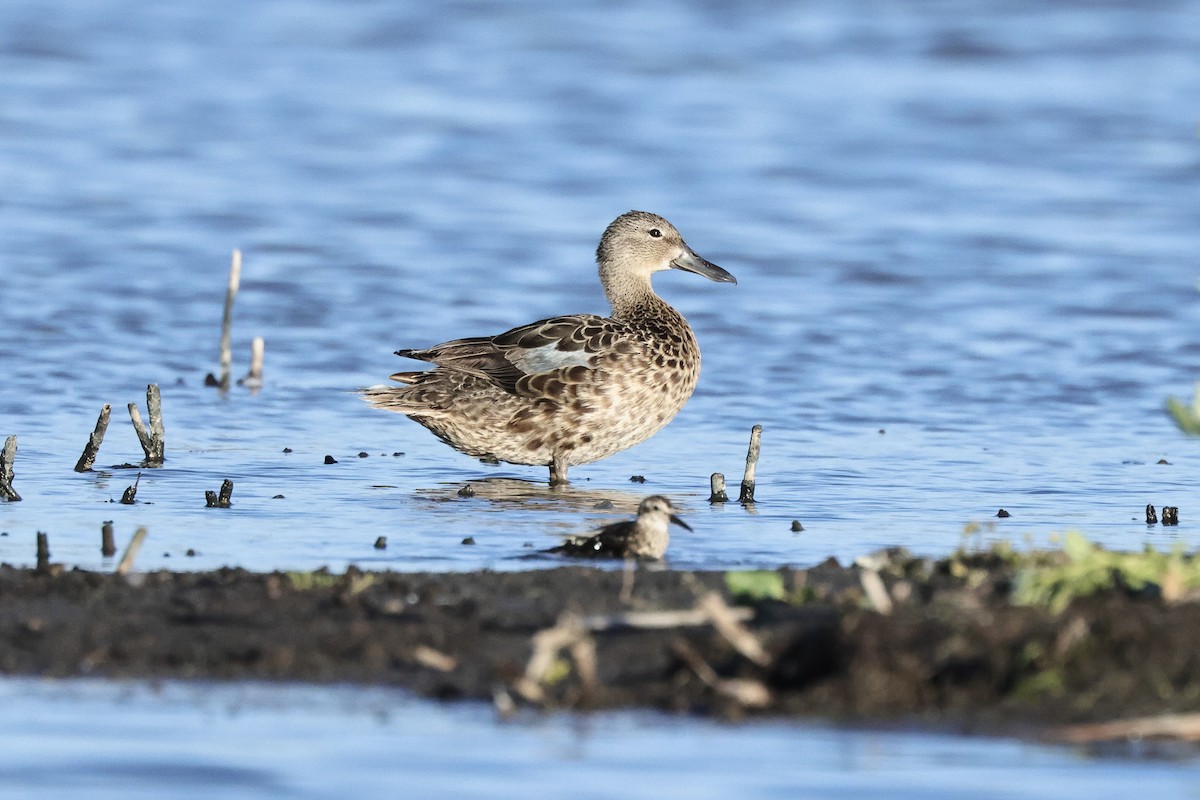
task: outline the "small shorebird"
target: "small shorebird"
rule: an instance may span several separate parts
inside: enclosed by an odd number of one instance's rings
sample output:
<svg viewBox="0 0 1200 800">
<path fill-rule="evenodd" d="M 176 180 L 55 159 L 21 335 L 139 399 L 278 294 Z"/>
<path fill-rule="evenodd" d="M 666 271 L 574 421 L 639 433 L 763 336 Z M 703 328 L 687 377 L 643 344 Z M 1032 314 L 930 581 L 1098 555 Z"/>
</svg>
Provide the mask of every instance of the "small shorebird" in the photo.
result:
<svg viewBox="0 0 1200 800">
<path fill-rule="evenodd" d="M 639 505 L 636 519 L 617 522 L 604 526 L 594 535 L 570 539 L 546 552 L 578 557 L 602 557 L 660 559 L 665 555 L 669 542 L 668 526 L 672 523 L 691 531 L 690 527 L 674 513 L 676 510 L 666 496 L 654 495 L 645 498 Z"/>
<path fill-rule="evenodd" d="M 667 424 L 691 397 L 699 376 L 701 354 L 693 332 L 683 316 L 654 293 L 650 275 L 672 268 L 692 272 L 718 282 L 737 283 L 729 272 L 695 254 L 668 220 L 648 212 L 632 211 L 618 217 L 603 233 L 597 252 L 600 280 L 613 311 L 609 317 L 586 314 L 548 318 L 493 336 L 453 340 L 424 350 L 402 349 L 396 355 L 435 364 L 435 369 L 392 374 L 403 387 L 379 386 L 362 390 L 367 402 L 376 407 L 405 414 L 463 453 L 489 460 L 549 467 L 551 485 L 566 484 L 568 466 L 593 462 L 644 441 Z"/>
</svg>

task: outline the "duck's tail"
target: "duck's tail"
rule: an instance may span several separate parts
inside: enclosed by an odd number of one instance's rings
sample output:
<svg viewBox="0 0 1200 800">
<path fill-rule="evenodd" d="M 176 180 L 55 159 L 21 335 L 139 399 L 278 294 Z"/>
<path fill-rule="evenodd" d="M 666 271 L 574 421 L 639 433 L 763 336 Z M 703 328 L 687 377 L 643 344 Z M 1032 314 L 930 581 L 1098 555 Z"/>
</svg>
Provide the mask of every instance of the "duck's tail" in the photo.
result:
<svg viewBox="0 0 1200 800">
<path fill-rule="evenodd" d="M 377 385 L 360 389 L 359 393 L 366 402 L 373 407 L 404 414 L 411 416 L 430 417 L 442 416 L 444 412 L 431 403 L 427 393 L 408 388 L 388 385 Z M 412 375 L 419 375 L 423 373 L 408 373 Z M 394 375 L 393 380 L 401 380 Z"/>
</svg>

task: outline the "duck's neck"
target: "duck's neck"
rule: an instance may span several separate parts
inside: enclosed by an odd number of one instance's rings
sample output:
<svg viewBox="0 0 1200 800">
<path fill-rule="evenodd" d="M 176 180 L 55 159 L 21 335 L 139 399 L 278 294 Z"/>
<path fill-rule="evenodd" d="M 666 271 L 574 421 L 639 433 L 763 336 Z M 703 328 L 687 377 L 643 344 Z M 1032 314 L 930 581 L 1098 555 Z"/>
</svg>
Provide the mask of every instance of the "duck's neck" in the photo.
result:
<svg viewBox="0 0 1200 800">
<path fill-rule="evenodd" d="M 648 276 L 626 274 L 616 278 L 602 274 L 602 282 L 606 296 L 612 307 L 612 318 L 623 320 L 668 317 L 678 316 L 678 313 L 655 293 Z"/>
</svg>

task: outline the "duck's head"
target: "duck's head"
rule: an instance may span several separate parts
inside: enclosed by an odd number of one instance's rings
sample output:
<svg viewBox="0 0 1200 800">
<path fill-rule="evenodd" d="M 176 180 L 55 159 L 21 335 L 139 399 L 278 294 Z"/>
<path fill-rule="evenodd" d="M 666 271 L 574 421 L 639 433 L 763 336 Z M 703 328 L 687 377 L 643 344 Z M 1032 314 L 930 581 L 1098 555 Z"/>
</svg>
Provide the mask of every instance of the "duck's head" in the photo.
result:
<svg viewBox="0 0 1200 800">
<path fill-rule="evenodd" d="M 690 248 L 675 227 L 663 217 L 644 211 L 630 211 L 615 219 L 604 232 L 597 250 L 597 260 L 602 280 L 606 286 L 621 283 L 631 278 L 646 280 L 655 272 L 671 269 L 679 269 L 697 274 L 717 282 L 736 283 L 734 275 L 701 257 Z"/>
</svg>

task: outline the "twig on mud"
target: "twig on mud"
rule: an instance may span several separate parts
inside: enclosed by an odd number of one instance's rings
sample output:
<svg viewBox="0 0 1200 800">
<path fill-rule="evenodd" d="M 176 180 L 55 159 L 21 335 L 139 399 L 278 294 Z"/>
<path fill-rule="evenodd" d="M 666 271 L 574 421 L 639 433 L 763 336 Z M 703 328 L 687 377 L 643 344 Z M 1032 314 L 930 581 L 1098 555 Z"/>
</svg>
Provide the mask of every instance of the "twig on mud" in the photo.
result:
<svg viewBox="0 0 1200 800">
<path fill-rule="evenodd" d="M 746 459 L 746 465 L 739 496 L 739 502 L 743 504 L 751 504 L 755 502 L 754 497 L 756 477 L 756 468 L 760 453 L 762 425 L 757 424 L 752 427 L 750 442 Z"/>
<path fill-rule="evenodd" d="M 165 433 L 162 419 L 160 390 L 157 384 L 148 384 L 146 393 L 148 414 L 150 421 L 149 430 L 143 423 L 136 403 L 127 404 L 130 417 L 145 455 L 142 465 L 146 467 L 161 467 L 165 459 Z"/>
<path fill-rule="evenodd" d="M 595 642 L 593 638 L 585 635 L 577 638 L 569 644 L 569 650 L 573 661 L 576 667 L 585 697 L 590 696 L 599 683 Z"/>
<path fill-rule="evenodd" d="M 128 544 L 115 571 L 117 575 L 127 575 L 132 569 L 133 563 L 136 558 L 144 540 L 148 533 L 146 527 L 139 527 Z"/>
<path fill-rule="evenodd" d="M 422 666 L 442 672 L 450 672 L 457 668 L 458 661 L 454 657 L 425 645 L 419 645 L 414 649 L 412 657 L 414 661 Z"/>
<path fill-rule="evenodd" d="M 224 306 L 220 338 L 219 372 L 220 376 L 215 384 L 223 391 L 227 391 L 230 386 L 232 362 L 231 333 L 232 311 L 234 303 L 240 284 L 240 276 L 242 264 L 242 255 L 240 249 L 234 249 L 231 258 L 231 264 Z"/>
<path fill-rule="evenodd" d="M 1169 738 L 1190 741 L 1200 741 L 1200 714 L 1167 714 L 1106 722 L 1066 726 L 1052 730 L 1048 735 L 1052 740 L 1076 744 L 1081 744 L 1122 739 L 1147 738 Z"/>
<path fill-rule="evenodd" d="M 893 601 L 877 570 L 860 566 L 860 583 L 868 599 L 876 611 L 882 615 L 890 615 L 893 610 Z"/>
<path fill-rule="evenodd" d="M 0 450 L 0 499 L 12 502 L 21 501 L 21 497 L 11 485 L 14 478 L 13 466 L 17 449 L 17 438 L 14 434 L 6 438 L 3 446 Z"/>
<path fill-rule="evenodd" d="M 697 607 L 706 614 L 719 634 L 744 657 L 760 666 L 767 666 L 772 660 L 756 636 L 741 624 L 740 619 L 717 592 L 709 592 L 700 599 Z"/>
<path fill-rule="evenodd" d="M 102 407 L 93 432 L 89 435 L 89 439 L 73 471 L 81 473 L 91 471 L 105 435 L 109 423 L 111 411 L 111 405 L 106 403 Z"/>
<path fill-rule="evenodd" d="M 726 490 L 725 476 L 721 473 L 713 473 L 710 477 L 710 496 L 709 500 L 710 504 L 729 502 Z"/>
<path fill-rule="evenodd" d="M 712 616 L 707 609 L 698 607 L 692 609 L 656 611 L 634 611 L 608 615 L 599 615 L 580 618 L 579 623 L 583 630 L 594 633 L 620 629 L 653 630 L 686 627 L 697 627 L 713 624 Z M 747 608 L 727 608 L 728 618 L 737 623 L 744 622 L 754 617 L 754 610 Z"/>
<path fill-rule="evenodd" d="M 113 525 L 112 521 L 105 521 L 102 525 L 102 538 L 101 553 L 103 557 L 108 558 L 112 557 L 116 552 L 114 537 Z"/>
<path fill-rule="evenodd" d="M 704 623 L 711 623 L 724 638 L 743 656 L 761 666 L 765 666 L 770 663 L 770 658 L 752 632 L 740 625 L 754 617 L 754 611 L 748 608 L 728 606 L 719 593 L 704 589 L 693 573 L 683 573 L 684 582 L 693 592 L 698 600 L 694 612 L 703 616 Z"/>
<path fill-rule="evenodd" d="M 598 683 L 594 642 L 582 624 L 582 620 L 575 614 L 569 612 L 561 615 L 554 627 L 542 630 L 535 634 L 532 640 L 533 650 L 523 676 L 516 681 L 513 688 L 527 701 L 541 703 L 545 698 L 542 683 L 563 649 L 569 649 L 585 693 L 590 693 Z"/>
<path fill-rule="evenodd" d="M 694 672 L 700 680 L 720 695 L 729 698 L 743 708 L 763 708 L 771 703 L 771 692 L 762 682 L 751 679 L 722 679 L 715 671 L 689 643 L 681 637 L 676 637 L 671 643 L 671 651 Z"/>
</svg>

